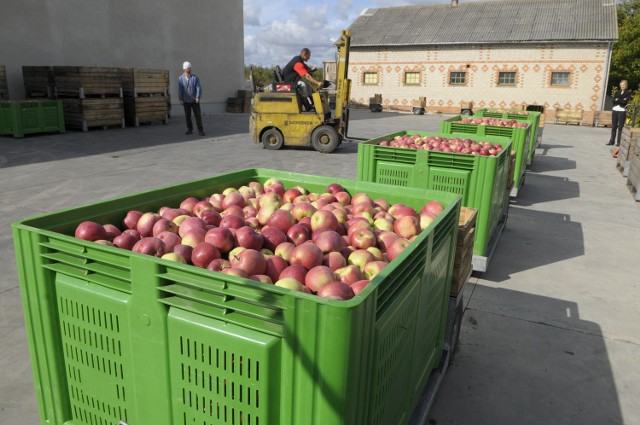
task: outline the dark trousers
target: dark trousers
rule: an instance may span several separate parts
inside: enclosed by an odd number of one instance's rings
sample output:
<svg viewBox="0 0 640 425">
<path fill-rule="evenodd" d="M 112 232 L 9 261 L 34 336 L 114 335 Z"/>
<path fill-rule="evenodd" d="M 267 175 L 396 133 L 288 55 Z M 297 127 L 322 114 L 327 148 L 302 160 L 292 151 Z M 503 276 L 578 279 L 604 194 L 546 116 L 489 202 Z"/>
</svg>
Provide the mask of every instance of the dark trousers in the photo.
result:
<svg viewBox="0 0 640 425">
<path fill-rule="evenodd" d="M 613 110 L 612 113 L 612 122 L 611 135 L 610 139 L 609 144 L 614 144 L 615 141 L 618 146 L 620 143 L 622 131 L 626 120 L 626 111 L 617 111 Z M 616 131 L 617 133 L 617 140 L 616 137 Z"/>
<path fill-rule="evenodd" d="M 197 127 L 200 132 L 204 131 L 203 130 L 201 115 L 201 109 L 199 103 L 190 103 L 184 102 L 183 104 L 185 113 L 187 128 L 189 131 L 193 131 L 193 126 L 191 114 L 192 110 L 195 117 Z"/>
</svg>

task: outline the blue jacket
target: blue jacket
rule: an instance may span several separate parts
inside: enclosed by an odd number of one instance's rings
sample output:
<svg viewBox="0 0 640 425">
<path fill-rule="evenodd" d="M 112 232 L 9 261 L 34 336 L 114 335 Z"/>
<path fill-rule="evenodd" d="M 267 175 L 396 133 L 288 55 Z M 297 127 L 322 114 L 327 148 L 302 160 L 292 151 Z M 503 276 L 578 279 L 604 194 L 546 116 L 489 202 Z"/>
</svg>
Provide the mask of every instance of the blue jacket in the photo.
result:
<svg viewBox="0 0 640 425">
<path fill-rule="evenodd" d="M 193 72 L 188 80 L 184 74 L 180 75 L 178 84 L 179 90 L 179 101 L 186 103 L 195 103 L 196 99 L 200 98 L 202 94 L 202 90 L 199 79 Z"/>
</svg>

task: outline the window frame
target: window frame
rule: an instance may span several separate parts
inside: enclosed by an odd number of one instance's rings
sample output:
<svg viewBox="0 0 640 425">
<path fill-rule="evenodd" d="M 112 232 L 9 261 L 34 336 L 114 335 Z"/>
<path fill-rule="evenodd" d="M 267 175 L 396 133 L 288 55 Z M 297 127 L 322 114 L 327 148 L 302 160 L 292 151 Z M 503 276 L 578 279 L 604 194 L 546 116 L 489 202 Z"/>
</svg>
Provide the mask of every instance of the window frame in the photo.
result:
<svg viewBox="0 0 640 425">
<path fill-rule="evenodd" d="M 422 76 L 420 71 L 405 71 L 404 74 L 403 82 L 405 86 L 421 86 Z M 415 75 L 417 76 L 417 82 L 407 82 L 407 76 L 411 74 L 412 76 Z"/>
<path fill-rule="evenodd" d="M 448 80 L 450 86 L 466 86 L 468 81 L 467 76 L 467 71 L 450 71 Z M 464 79 L 463 82 L 454 82 L 453 79 L 453 75 L 456 74 L 462 74 Z"/>
<path fill-rule="evenodd" d="M 377 71 L 364 71 L 362 81 L 363 85 L 370 86 L 377 86 L 379 83 L 379 72 Z M 371 82 L 367 82 L 367 76 L 369 76 L 370 75 L 375 75 L 375 83 Z"/>
<path fill-rule="evenodd" d="M 570 71 L 552 71 L 550 75 L 549 86 L 552 87 L 557 88 L 570 87 L 572 83 L 572 72 Z M 554 83 L 554 75 L 556 75 L 557 74 L 566 74 L 567 76 L 567 82 L 562 84 Z"/>
<path fill-rule="evenodd" d="M 517 71 L 499 71 L 498 74 L 497 85 L 500 86 L 512 87 L 517 85 Z M 501 76 L 504 74 L 513 74 L 513 82 L 501 82 Z"/>
</svg>

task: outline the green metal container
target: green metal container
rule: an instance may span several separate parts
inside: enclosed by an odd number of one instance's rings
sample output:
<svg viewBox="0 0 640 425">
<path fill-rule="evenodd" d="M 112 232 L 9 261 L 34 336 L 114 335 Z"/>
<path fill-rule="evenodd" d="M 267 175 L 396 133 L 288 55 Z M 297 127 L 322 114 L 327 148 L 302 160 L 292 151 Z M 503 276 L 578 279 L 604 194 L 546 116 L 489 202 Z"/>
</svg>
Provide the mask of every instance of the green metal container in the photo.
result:
<svg viewBox="0 0 640 425">
<path fill-rule="evenodd" d="M 358 144 L 357 180 L 407 187 L 414 187 L 458 194 L 462 197 L 461 205 L 478 209 L 474 239 L 474 256 L 485 257 L 491 239 L 505 212 L 505 204 L 509 203 L 505 196 L 509 166 L 509 157 L 511 142 L 509 138 L 490 136 L 481 137 L 462 134 L 449 134 L 415 131 L 399 131 Z M 496 156 L 480 156 L 434 151 L 378 146 L 381 140 L 390 140 L 397 136 L 417 134 L 423 136 L 441 136 L 449 138 L 456 137 L 478 141 L 488 141 L 502 145 L 504 149 Z"/>
<path fill-rule="evenodd" d="M 26 100 L 24 101 L 0 101 L 0 134 L 10 134 L 17 138 L 22 138 L 25 134 L 29 134 L 51 132 L 64 132 L 65 130 L 62 102 L 58 100 Z"/>
<path fill-rule="evenodd" d="M 438 366 L 442 352 L 460 203 L 459 195 L 414 188 L 402 189 L 373 183 L 260 169 L 247 169 L 209 178 L 22 220 L 12 225 L 33 372 L 42 425 L 103 424 L 169 425 L 182 424 L 339 425 L 406 424 L 432 370 Z M 85 220 L 119 224 L 129 210 L 156 211 L 164 205 L 177 205 L 189 195 L 199 198 L 253 181 L 263 182 L 272 177 L 281 179 L 287 188 L 299 184 L 314 192 L 323 192 L 329 183 L 340 183 L 352 194 L 360 192 L 419 208 L 428 200 L 437 199 L 447 206 L 442 214 L 352 300 L 336 301 L 74 238 L 75 225 Z"/>
<path fill-rule="evenodd" d="M 481 109 L 474 114 L 474 116 L 481 117 L 490 117 L 508 120 L 514 119 L 520 122 L 531 122 L 531 131 L 529 147 L 529 153 L 527 159 L 527 166 L 532 163 L 539 137 L 541 137 L 541 129 L 539 126 L 540 114 L 542 113 L 535 111 L 505 112 L 497 110 L 487 109 Z"/>
<path fill-rule="evenodd" d="M 526 163 L 529 153 L 530 141 L 531 133 L 530 135 L 531 124 L 524 128 L 503 127 L 460 123 L 455 121 L 460 121 L 463 117 L 459 115 L 442 121 L 440 129 L 442 133 L 450 134 L 454 133 L 461 134 L 470 134 L 478 136 L 482 138 L 489 136 L 495 136 L 506 137 L 512 140 L 512 148 L 516 153 L 516 161 L 514 175 L 514 186 L 511 193 L 512 197 L 517 197 L 519 189 L 524 183 L 526 167 Z"/>
</svg>

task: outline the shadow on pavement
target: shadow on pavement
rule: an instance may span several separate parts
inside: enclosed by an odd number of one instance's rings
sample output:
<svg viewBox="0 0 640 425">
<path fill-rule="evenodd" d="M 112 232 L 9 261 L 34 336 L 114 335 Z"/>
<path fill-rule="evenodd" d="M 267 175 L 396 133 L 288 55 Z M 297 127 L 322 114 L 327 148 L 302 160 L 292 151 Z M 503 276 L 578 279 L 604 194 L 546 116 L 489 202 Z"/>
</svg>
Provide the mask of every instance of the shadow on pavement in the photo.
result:
<svg viewBox="0 0 640 425">
<path fill-rule="evenodd" d="M 580 188 L 578 182 L 572 181 L 565 177 L 561 177 L 539 174 L 532 172 L 527 172 L 524 185 L 519 189 L 518 196 L 515 200 L 511 200 L 511 205 L 525 206 L 576 198 L 580 197 Z M 554 161 L 549 161 L 545 160 L 545 163 Z"/>
<path fill-rule="evenodd" d="M 535 155 L 533 161 L 527 170 L 527 173 L 541 173 L 576 169 L 576 161 L 561 157 L 550 156 L 548 155 L 542 156 Z"/>
<path fill-rule="evenodd" d="M 562 214 L 538 211 L 511 206 L 507 223 L 487 271 L 482 274 L 482 278 L 496 282 L 503 282 L 509 280 L 511 276 L 517 273 L 581 256 L 585 253 L 583 228 L 581 223 L 571 221 L 571 217 L 566 214 Z"/>
<path fill-rule="evenodd" d="M 457 350 L 432 409 L 430 422 L 438 425 L 467 423 L 536 425 L 543 424 L 623 424 L 619 399 L 607 350 L 599 324 L 580 319 L 578 306 L 575 302 L 534 295 L 521 292 L 478 285 L 473 297 L 473 307 L 465 311 Z M 525 317 L 531 310 L 545 315 L 542 319 Z M 474 420 L 468 420 L 471 413 Z"/>
</svg>

